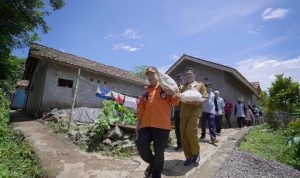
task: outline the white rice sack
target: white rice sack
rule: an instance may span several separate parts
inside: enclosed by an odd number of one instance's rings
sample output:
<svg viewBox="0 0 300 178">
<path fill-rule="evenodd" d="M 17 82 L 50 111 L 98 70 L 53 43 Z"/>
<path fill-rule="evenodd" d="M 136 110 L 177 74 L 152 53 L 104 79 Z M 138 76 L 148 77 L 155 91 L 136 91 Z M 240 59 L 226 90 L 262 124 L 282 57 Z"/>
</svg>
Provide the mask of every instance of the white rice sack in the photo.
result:
<svg viewBox="0 0 300 178">
<path fill-rule="evenodd" d="M 202 96 L 200 92 L 193 87 L 193 88 L 182 93 L 181 92 L 180 98 L 182 99 L 179 99 L 183 102 L 194 102 L 194 101 L 198 102 L 202 102 Z"/>
<path fill-rule="evenodd" d="M 169 75 L 165 74 L 161 74 L 159 78 L 159 83 L 160 87 L 164 90 L 169 89 L 176 93 L 179 93 L 179 89 L 176 83 Z"/>
</svg>

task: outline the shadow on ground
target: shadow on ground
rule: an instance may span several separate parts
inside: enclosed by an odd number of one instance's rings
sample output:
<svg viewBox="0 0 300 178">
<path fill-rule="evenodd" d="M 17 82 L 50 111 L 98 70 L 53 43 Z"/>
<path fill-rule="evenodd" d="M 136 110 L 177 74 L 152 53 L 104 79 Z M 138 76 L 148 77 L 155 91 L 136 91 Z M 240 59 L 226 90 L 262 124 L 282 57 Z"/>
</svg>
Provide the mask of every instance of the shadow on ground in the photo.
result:
<svg viewBox="0 0 300 178">
<path fill-rule="evenodd" d="M 31 116 L 27 114 L 20 110 L 15 110 L 14 112 L 10 112 L 10 120 L 11 118 L 10 122 L 12 122 L 10 123 L 17 122 L 32 121 L 33 120 Z"/>
<path fill-rule="evenodd" d="M 198 166 L 199 165 L 195 164 L 188 166 L 187 167 L 183 166 L 183 160 L 166 160 L 164 164 L 164 169 L 162 173 L 163 175 L 170 176 L 183 176 L 193 168 Z"/>
</svg>

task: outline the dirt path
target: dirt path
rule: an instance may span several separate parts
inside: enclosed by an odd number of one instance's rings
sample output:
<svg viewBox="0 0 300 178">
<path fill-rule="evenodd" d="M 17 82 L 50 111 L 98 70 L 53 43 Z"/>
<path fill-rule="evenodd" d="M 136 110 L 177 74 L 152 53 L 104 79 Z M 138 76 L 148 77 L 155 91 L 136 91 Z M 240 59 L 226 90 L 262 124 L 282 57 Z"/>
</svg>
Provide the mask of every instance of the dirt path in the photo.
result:
<svg viewBox="0 0 300 178">
<path fill-rule="evenodd" d="M 13 111 L 11 113 L 11 117 L 14 122 L 12 124 L 13 129 L 20 130 L 28 141 L 32 143 L 35 152 L 41 160 L 43 166 L 46 174 L 50 177 L 67 178 L 104 177 L 108 178 L 137 177 L 143 177 L 143 173 L 147 165 L 138 157 L 134 157 L 130 159 L 126 159 L 118 160 L 102 156 L 98 153 L 87 153 L 78 149 L 77 147 L 54 134 L 49 131 L 39 122 L 30 120 L 30 117 L 22 113 Z M 175 152 L 173 147 L 167 148 L 165 155 L 165 164 L 163 173 L 163 177 L 208 177 L 203 175 L 199 171 L 206 161 L 210 159 L 214 153 L 221 148 L 224 143 L 234 145 L 236 141 L 233 141 L 232 136 L 234 135 L 238 135 L 241 130 L 233 129 L 223 129 L 222 134 L 219 138 L 220 142 L 216 145 L 213 145 L 206 142 L 201 142 L 201 160 L 199 166 L 195 167 L 184 167 L 183 164 L 184 157 L 183 152 Z M 215 171 L 212 167 L 211 173 Z M 175 137 L 172 132 L 172 137 Z"/>
</svg>

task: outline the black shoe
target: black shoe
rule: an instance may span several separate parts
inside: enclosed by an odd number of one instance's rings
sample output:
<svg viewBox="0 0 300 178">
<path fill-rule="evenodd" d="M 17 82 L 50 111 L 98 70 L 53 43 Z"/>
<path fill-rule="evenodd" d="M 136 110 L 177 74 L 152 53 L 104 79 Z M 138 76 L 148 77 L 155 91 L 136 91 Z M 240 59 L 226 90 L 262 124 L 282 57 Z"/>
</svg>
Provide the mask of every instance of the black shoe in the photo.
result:
<svg viewBox="0 0 300 178">
<path fill-rule="evenodd" d="M 186 159 L 184 162 L 184 166 L 188 166 L 192 164 L 193 162 L 193 158 L 189 158 L 191 159 Z"/>
<path fill-rule="evenodd" d="M 175 151 L 178 151 L 182 149 L 182 146 L 178 145 L 180 146 L 175 147 Z"/>
<path fill-rule="evenodd" d="M 204 140 L 205 138 L 205 136 L 201 136 L 200 139 L 200 140 Z"/>
<path fill-rule="evenodd" d="M 196 155 L 194 155 L 192 159 L 193 162 L 195 163 L 199 163 L 200 159 L 200 155 L 198 154 Z"/>
<path fill-rule="evenodd" d="M 145 177 L 150 177 L 152 175 L 153 171 L 153 169 L 151 165 L 149 165 L 144 172 Z"/>
<path fill-rule="evenodd" d="M 214 144 L 220 142 L 216 139 L 212 139 L 214 140 L 211 140 L 211 144 Z"/>
</svg>

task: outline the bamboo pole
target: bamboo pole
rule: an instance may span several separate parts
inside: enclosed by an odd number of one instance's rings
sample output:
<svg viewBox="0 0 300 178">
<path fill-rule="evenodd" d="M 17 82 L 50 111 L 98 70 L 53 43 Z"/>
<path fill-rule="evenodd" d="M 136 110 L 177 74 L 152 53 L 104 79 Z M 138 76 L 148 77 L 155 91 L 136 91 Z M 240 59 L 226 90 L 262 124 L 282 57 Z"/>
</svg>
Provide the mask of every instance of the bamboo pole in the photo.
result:
<svg viewBox="0 0 300 178">
<path fill-rule="evenodd" d="M 77 94 L 79 82 L 81 70 L 79 67 L 76 80 L 75 91 L 73 97 L 72 104 L 71 108 L 69 121 L 68 125 L 68 129 L 70 128 L 72 117 L 72 115 L 75 104 Z"/>
</svg>

